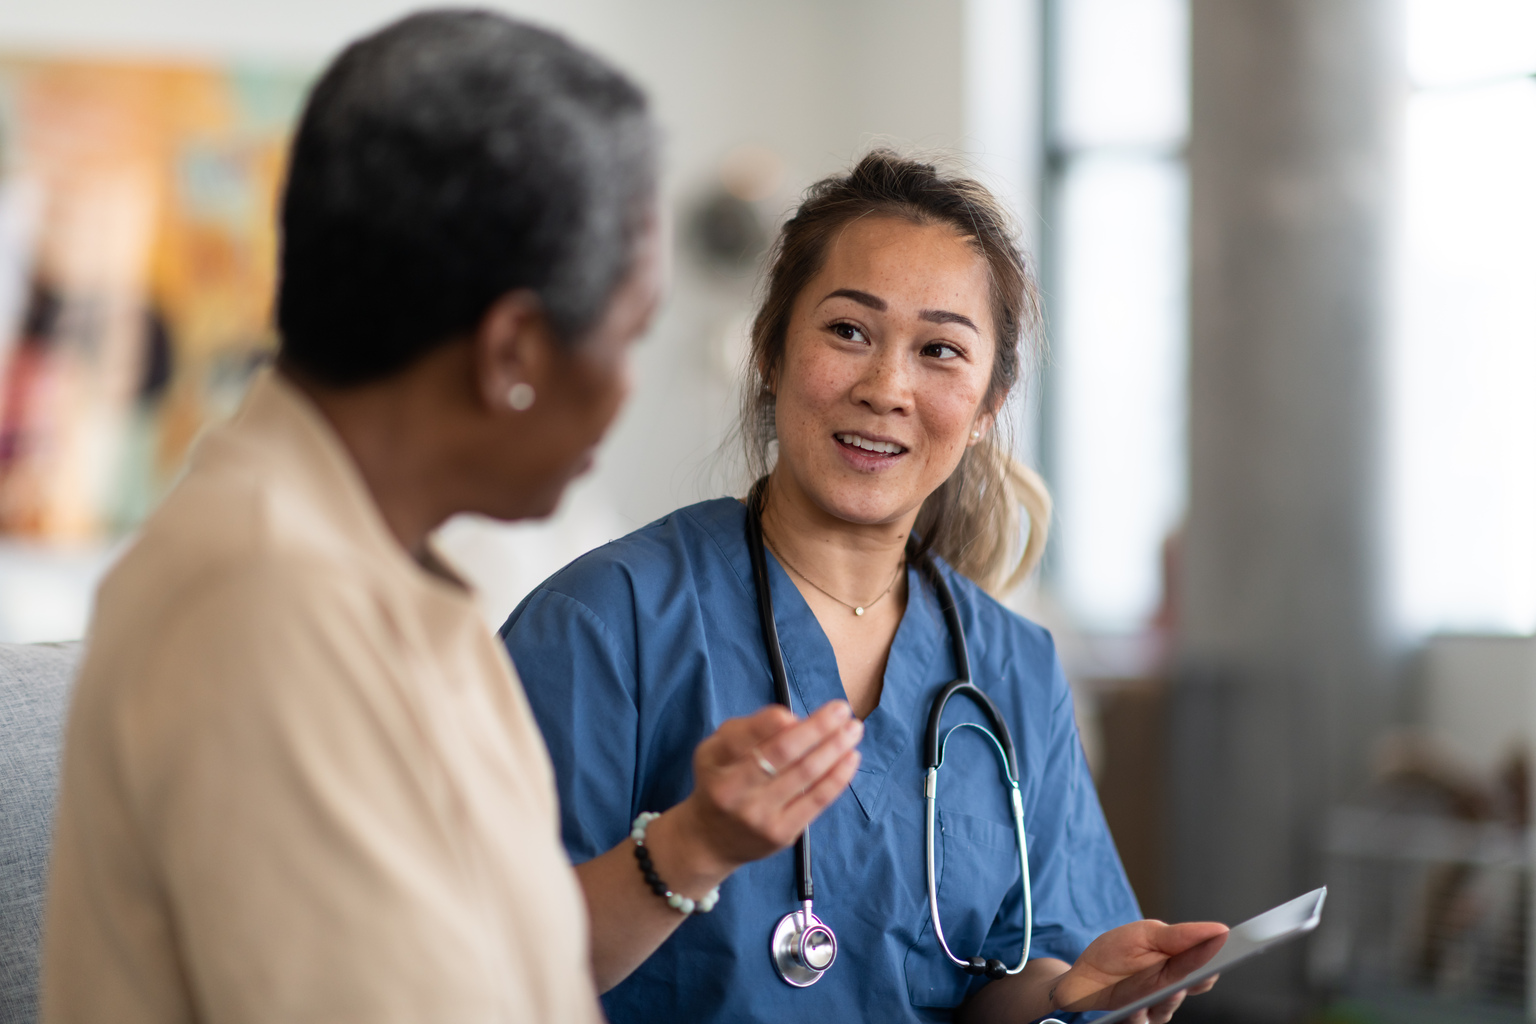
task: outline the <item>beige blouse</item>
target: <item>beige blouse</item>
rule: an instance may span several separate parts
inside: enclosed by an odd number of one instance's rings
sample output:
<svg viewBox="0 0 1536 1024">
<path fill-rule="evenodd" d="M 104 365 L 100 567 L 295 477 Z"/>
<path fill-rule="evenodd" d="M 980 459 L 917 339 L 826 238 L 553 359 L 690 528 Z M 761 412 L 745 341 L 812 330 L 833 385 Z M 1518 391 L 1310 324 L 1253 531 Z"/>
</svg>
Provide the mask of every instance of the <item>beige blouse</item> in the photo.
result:
<svg viewBox="0 0 1536 1024">
<path fill-rule="evenodd" d="M 261 376 L 236 418 L 201 442 L 187 473 L 101 588 L 68 727 L 45 926 L 42 1018 L 49 1022 L 514 1022 L 578 1024 L 602 1019 L 590 974 L 585 906 L 560 840 L 553 771 L 505 650 L 483 624 L 465 587 L 443 569 L 423 568 L 391 536 L 347 452 L 313 405 L 281 376 Z"/>
</svg>

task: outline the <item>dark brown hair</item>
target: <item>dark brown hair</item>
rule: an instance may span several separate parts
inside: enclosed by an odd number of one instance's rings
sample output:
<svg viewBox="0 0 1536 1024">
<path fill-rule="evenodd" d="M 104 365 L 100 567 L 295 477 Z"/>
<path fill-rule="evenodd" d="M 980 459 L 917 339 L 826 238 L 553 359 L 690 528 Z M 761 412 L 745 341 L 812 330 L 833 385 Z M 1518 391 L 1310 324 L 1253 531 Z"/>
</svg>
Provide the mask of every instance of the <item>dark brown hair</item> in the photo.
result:
<svg viewBox="0 0 1536 1024">
<path fill-rule="evenodd" d="M 823 267 L 831 240 L 841 228 L 861 216 L 896 216 L 918 224 L 946 224 L 965 237 L 988 265 L 996 349 L 985 406 L 1002 412 L 1003 402 L 1038 356 L 1040 314 L 1038 293 L 1010 218 L 992 194 L 973 179 L 946 174 L 932 164 L 901 157 L 888 149 L 876 149 L 865 155 L 848 174 L 828 177 L 811 186 L 793 217 L 785 223 L 769 255 L 764 298 L 753 322 L 741 425 L 749 468 L 755 477 L 770 471 L 770 448 L 776 439 L 773 379 L 781 369 L 792 310 L 801 291 Z M 995 429 L 965 452 L 953 474 L 924 501 L 915 528 L 922 545 L 996 595 L 1021 583 L 1043 554 L 1051 510 L 1050 496 L 1038 474 L 1015 460 L 1002 440 L 1007 431 Z M 1021 538 L 1021 508 L 1028 521 L 1028 539 Z"/>
</svg>

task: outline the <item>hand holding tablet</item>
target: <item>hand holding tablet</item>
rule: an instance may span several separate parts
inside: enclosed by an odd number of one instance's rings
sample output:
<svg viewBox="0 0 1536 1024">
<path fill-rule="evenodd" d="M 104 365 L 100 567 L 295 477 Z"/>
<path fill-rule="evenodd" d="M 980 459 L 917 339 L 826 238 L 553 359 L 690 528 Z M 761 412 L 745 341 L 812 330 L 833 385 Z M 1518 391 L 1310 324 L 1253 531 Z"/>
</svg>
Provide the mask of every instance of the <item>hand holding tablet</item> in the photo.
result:
<svg viewBox="0 0 1536 1024">
<path fill-rule="evenodd" d="M 1142 1003 L 1144 997 L 1171 988 L 1164 1000 L 1154 1005 L 1153 1022 L 1167 1018 L 1186 993 L 1194 994 L 1208 989 L 1216 980 L 1210 977 L 1186 989 L 1178 986 L 1215 956 L 1228 934 L 1228 926 L 1215 922 L 1194 922 L 1170 925 L 1154 920 L 1141 920 L 1113 929 L 1094 940 L 1067 973 L 1060 976 L 1052 990 L 1052 1002 L 1062 1010 L 1071 1012 L 1109 1010 Z"/>
<path fill-rule="evenodd" d="M 1093 1024 L 1117 1024 L 1144 1009 L 1170 1011 L 1164 1004 L 1211 988 L 1220 972 L 1243 960 L 1314 929 L 1319 922 L 1327 888 L 1320 888 L 1229 929 L 1211 921 L 1168 926 L 1152 921 L 1136 922 L 1105 934 L 1089 946 L 1072 970 L 1060 978 L 1054 1002 L 1065 1011 L 1114 1010 Z"/>
</svg>

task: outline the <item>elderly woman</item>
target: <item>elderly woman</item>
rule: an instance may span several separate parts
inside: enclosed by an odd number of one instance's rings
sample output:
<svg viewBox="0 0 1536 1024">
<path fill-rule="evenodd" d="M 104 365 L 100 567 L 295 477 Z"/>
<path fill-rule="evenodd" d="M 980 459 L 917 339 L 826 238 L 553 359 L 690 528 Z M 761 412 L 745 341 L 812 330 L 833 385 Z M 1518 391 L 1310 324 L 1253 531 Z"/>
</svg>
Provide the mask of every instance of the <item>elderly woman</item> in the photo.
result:
<svg viewBox="0 0 1536 1024">
<path fill-rule="evenodd" d="M 488 13 L 444 12 L 413 16 L 349 47 L 316 84 L 298 129 L 283 205 L 278 368 L 258 378 L 239 414 L 200 443 L 188 471 L 102 586 L 70 718 L 46 920 L 43 1014 L 48 1022 L 599 1021 L 581 892 L 561 845 L 551 765 L 501 645 L 482 625 L 466 587 L 432 553 L 428 532 L 458 511 L 511 519 L 548 514 L 608 427 L 627 392 L 627 347 L 648 323 L 659 292 L 653 128 L 642 93 L 616 70 L 558 37 Z M 821 722 L 788 726 L 795 743 L 825 739 Z"/>
<path fill-rule="evenodd" d="M 565 840 L 593 910 L 595 970 L 613 1021 L 1031 1021 L 1055 1011 L 1111 1008 L 1179 977 L 1224 926 L 1140 921 L 1083 760 L 1069 693 L 1048 634 L 993 599 L 1028 572 L 1043 546 L 1049 502 L 1037 478 L 1013 462 L 997 439 L 996 419 L 1024 371 L 1022 345 L 1035 321 L 1033 284 L 1000 207 L 981 186 L 878 151 L 845 175 L 818 182 L 785 228 L 769 261 L 767 293 L 755 321 L 743 432 L 761 478 L 746 499 L 724 498 L 687 507 L 578 560 L 534 592 L 510 617 L 502 633 L 518 669 L 539 681 L 529 696 L 555 762 Z M 760 706 L 773 701 L 862 737 L 861 762 L 792 732 L 773 736 Z M 852 786 L 796 845 L 800 822 L 779 809 L 786 793 L 813 802 L 850 773 Z M 945 770 L 934 809 L 925 808 L 925 771 L 940 756 Z M 1139 1015 L 1165 1022 L 1182 995 Z M 1021 505 L 1029 514 L 1029 542 L 1019 551 Z M 1017 798 L 1002 770 L 1017 761 Z M 933 716 L 936 696 L 961 693 Z"/>
</svg>

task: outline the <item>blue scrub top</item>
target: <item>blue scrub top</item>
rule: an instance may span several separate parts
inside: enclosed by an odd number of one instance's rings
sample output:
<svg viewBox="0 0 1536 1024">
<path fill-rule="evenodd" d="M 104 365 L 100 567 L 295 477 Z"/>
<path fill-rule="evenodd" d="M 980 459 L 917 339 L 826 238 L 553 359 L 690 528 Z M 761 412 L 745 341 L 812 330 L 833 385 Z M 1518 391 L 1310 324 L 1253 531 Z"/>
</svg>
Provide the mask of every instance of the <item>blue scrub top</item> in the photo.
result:
<svg viewBox="0 0 1536 1024">
<path fill-rule="evenodd" d="M 559 786 L 564 843 L 577 864 L 619 844 L 640 811 L 668 809 L 690 794 L 693 749 L 728 718 L 750 714 L 773 700 L 773 685 L 759 624 L 742 504 L 727 497 L 687 507 L 571 563 L 517 607 L 501 631 L 548 744 Z M 838 935 L 838 960 L 816 985 L 798 990 L 779 979 L 769 958 L 769 938 L 780 917 L 797 906 L 791 848 L 740 869 L 724 883 L 714 912 L 689 918 L 636 972 L 602 998 L 615 1024 L 687 1021 L 941 1021 L 986 979 L 969 977 L 945 958 L 933 935 L 925 889 L 922 740 L 932 698 L 956 673 L 944 618 L 930 589 L 909 569 L 909 600 L 890 653 L 879 705 L 867 719 L 860 767 L 848 790 L 812 826 L 816 912 Z M 999 705 L 1018 745 L 1035 914 L 1031 955 L 1073 961 L 1097 934 L 1140 916 L 1102 815 L 1076 730 L 1072 701 L 1048 632 L 1002 607 L 972 582 L 942 565 L 956 597 L 977 684 Z M 936 839 L 939 898 L 946 936 L 957 955 L 1018 960 L 1023 928 L 1020 871 L 1004 777 L 986 737 L 966 728 L 954 734 L 939 780 L 940 834 Z M 844 695 L 832 647 L 800 592 L 769 553 L 773 602 L 795 711 L 800 715 Z M 945 723 L 985 720 L 968 700 L 956 697 L 946 708 Z"/>
</svg>

